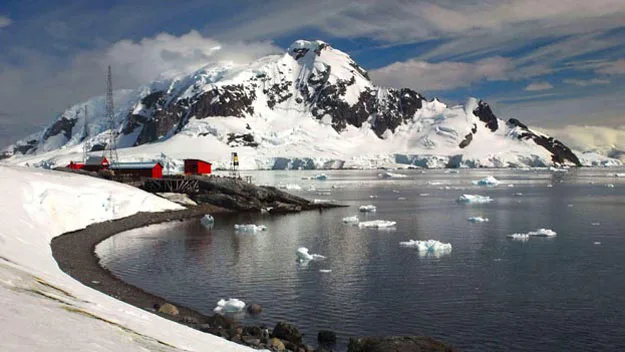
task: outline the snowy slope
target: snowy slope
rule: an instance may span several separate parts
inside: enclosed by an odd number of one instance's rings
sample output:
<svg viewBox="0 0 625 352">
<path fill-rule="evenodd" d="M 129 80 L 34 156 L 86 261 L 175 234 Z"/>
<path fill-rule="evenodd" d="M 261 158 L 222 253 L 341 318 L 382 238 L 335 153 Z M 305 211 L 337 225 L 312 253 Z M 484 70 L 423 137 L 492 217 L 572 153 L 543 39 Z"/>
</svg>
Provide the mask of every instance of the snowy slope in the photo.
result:
<svg viewBox="0 0 625 352">
<path fill-rule="evenodd" d="M 5 308 L 0 316 L 0 328 L 2 339 L 2 351 L 238 351 L 249 351 L 250 349 L 169 321 L 114 299 L 79 283 L 61 271 L 52 256 L 50 242 L 53 237 L 69 231 L 80 229 L 91 223 L 128 216 L 139 211 L 156 211 L 179 208 L 179 206 L 129 186 L 78 175 L 16 167 L 0 166 L 0 193 L 6 195 L 0 205 L 2 224 L 0 228 L 0 303 Z"/>
<path fill-rule="evenodd" d="M 223 62 L 214 62 L 191 74 L 154 82 L 137 90 L 118 92 L 116 102 L 120 153 L 124 159 L 134 161 L 173 158 L 172 171 L 182 158 L 202 158 L 215 163 L 217 167 L 227 167 L 231 150 L 240 152 L 243 169 L 372 167 L 396 164 L 409 164 L 427 167 L 481 167 L 548 166 L 553 162 L 579 164 L 578 158 L 563 144 L 533 130 L 513 119 L 506 121 L 497 118 L 485 103 L 472 98 L 463 106 L 448 106 L 436 100 L 427 100 L 414 90 L 377 87 L 370 80 L 366 71 L 344 53 L 323 42 L 299 40 L 293 43 L 284 55 L 269 56 L 245 65 Z M 88 149 L 98 150 L 106 146 L 106 127 L 103 116 L 103 97 L 98 97 L 69 109 L 42 133 L 26 138 L 7 149 L 16 156 L 8 160 L 12 163 L 45 166 L 63 165 L 72 160 L 81 160 L 82 143 L 88 143 Z M 89 107 L 91 119 L 86 130 L 78 111 L 84 105 Z"/>
</svg>

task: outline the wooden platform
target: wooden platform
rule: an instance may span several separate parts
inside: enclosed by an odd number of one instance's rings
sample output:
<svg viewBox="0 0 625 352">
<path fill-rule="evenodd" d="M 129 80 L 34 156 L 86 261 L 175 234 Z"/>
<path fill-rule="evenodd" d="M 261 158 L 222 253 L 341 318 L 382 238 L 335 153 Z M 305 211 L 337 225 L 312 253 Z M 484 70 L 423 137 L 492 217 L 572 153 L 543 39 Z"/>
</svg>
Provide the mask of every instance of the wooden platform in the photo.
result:
<svg viewBox="0 0 625 352">
<path fill-rule="evenodd" d="M 196 179 L 175 177 L 177 178 L 171 178 L 155 179 L 151 178 L 144 181 L 143 185 L 143 189 L 149 192 L 171 192 L 178 193 L 195 194 L 199 192 L 199 181 Z"/>
</svg>

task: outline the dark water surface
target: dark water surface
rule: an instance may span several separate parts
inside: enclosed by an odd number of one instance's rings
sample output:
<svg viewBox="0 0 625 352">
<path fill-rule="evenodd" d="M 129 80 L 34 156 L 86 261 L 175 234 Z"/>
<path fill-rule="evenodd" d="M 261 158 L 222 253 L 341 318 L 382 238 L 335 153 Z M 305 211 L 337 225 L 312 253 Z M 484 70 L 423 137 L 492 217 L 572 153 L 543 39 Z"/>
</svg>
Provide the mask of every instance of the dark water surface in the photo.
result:
<svg viewBox="0 0 625 352">
<path fill-rule="evenodd" d="M 209 314 L 219 299 L 233 297 L 264 306 L 263 314 L 256 318 L 245 317 L 245 322 L 272 325 L 281 320 L 292 322 L 304 332 L 306 343 L 315 344 L 317 330 L 330 329 L 339 333 L 339 349 L 344 349 L 348 335 L 429 335 L 454 344 L 464 351 L 610 351 L 625 350 L 625 178 L 610 175 L 624 170 L 584 169 L 561 174 L 547 171 L 463 170 L 456 174 L 433 171 L 397 171 L 410 177 L 402 179 L 380 179 L 374 171 L 328 171 L 328 181 L 301 180 L 316 173 L 299 171 L 249 173 L 258 184 L 299 184 L 304 190 L 291 192 L 310 198 L 334 199 L 351 207 L 274 217 L 248 214 L 217 217 L 213 230 L 204 229 L 196 220 L 152 226 L 123 233 L 101 243 L 97 248 L 102 264 L 124 280 L 180 304 Z M 421 256 L 415 249 L 399 247 L 399 241 L 434 239 L 453 244 L 452 253 L 441 256 Z M 392 220 L 398 223 L 395 231 L 369 230 L 343 224 L 341 218 L 357 214 L 362 219 Z M 524 242 L 506 238 L 507 234 L 531 231 L 546 227 L 559 233 L 556 238 L 533 238 Z M 296 263 L 295 251 L 302 245 L 324 256 L 328 259 L 303 265 Z M 464 205 L 454 202 L 461 193 L 487 194 L 495 200 L 490 204 Z M 266 224 L 268 231 L 254 234 L 235 234 L 232 225 L 244 223 Z M 496 187 L 478 187 L 470 183 L 487 175 L 498 177 L 504 183 Z M 368 215 L 358 214 L 358 205 L 375 204 L 379 212 Z M 474 224 L 466 220 L 473 215 L 490 218 L 488 223 Z M 333 270 L 324 274 L 320 269 Z"/>
</svg>

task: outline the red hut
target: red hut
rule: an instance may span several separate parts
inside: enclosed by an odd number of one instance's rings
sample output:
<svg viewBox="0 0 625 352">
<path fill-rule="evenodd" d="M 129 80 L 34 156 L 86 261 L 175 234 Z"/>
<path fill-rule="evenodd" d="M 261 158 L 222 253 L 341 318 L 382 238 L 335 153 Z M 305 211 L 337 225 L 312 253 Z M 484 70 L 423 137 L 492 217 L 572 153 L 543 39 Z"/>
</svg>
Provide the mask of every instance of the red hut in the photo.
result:
<svg viewBox="0 0 625 352">
<path fill-rule="evenodd" d="M 158 162 L 125 162 L 123 163 L 114 163 L 110 165 L 109 170 L 112 170 L 115 174 L 115 176 L 125 176 L 129 178 L 135 179 L 146 178 L 162 178 L 163 172 L 163 166 Z"/>
<path fill-rule="evenodd" d="M 79 170 L 84 168 L 85 166 L 85 164 L 83 163 L 79 163 L 72 161 L 66 166 L 66 167 L 73 170 Z"/>
<path fill-rule="evenodd" d="M 190 174 L 194 175 L 211 174 L 212 170 L 212 163 L 197 159 L 184 159 L 184 173 L 188 175 Z"/>
<path fill-rule="evenodd" d="M 110 164 L 107 158 L 103 156 L 90 156 L 86 161 L 83 167 L 81 168 L 87 171 L 97 171 L 108 168 Z"/>
</svg>

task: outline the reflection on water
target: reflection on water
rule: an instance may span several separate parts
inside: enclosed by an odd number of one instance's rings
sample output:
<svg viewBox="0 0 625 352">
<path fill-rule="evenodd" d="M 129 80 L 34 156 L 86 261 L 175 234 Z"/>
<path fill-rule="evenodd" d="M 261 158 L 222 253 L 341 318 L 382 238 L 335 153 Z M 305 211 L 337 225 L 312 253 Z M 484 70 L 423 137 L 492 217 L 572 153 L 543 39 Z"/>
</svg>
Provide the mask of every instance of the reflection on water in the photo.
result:
<svg viewBox="0 0 625 352">
<path fill-rule="evenodd" d="M 467 351 L 515 350 L 520 351 L 618 350 L 625 349 L 625 280 L 621 279 L 625 268 L 625 218 L 625 179 L 606 176 L 621 171 L 589 169 L 561 173 L 497 170 L 461 170 L 458 174 L 435 171 L 400 171 L 409 177 L 398 179 L 379 179 L 374 171 L 327 172 L 327 181 L 301 180 L 311 172 L 253 172 L 256 183 L 299 185 L 302 190 L 293 192 L 313 199 L 322 194 L 351 207 L 275 217 L 251 214 L 216 216 L 214 229 L 204 228 L 198 220 L 171 223 L 130 231 L 107 240 L 96 248 L 103 264 L 124 280 L 176 302 L 210 314 L 219 299 L 232 297 L 263 305 L 263 313 L 256 317 L 244 317 L 246 321 L 271 325 L 282 319 L 294 323 L 304 331 L 307 343 L 314 343 L 317 330 L 330 329 L 338 332 L 340 348 L 345 346 L 347 336 L 414 334 L 430 335 L 453 343 Z M 399 242 L 429 239 L 453 244 L 449 255 L 421 255 L 417 249 L 401 247 Z M 396 220 L 395 230 L 365 229 L 343 223 L 342 218 L 355 215 L 361 220 Z M 541 228 L 553 229 L 559 234 L 553 238 L 532 238 L 528 241 L 515 241 L 505 237 L 510 234 L 525 233 Z M 455 201 L 462 193 L 488 195 L 495 201 L 485 204 L 459 204 Z M 300 246 L 327 257 L 323 260 L 296 263 L 296 251 Z M 503 183 L 496 187 L 474 186 L 472 182 L 493 173 Z M 234 232 L 234 224 L 266 225 L 267 231 L 251 233 Z M 377 213 L 358 213 L 359 205 L 377 205 Z M 488 223 L 469 223 L 468 217 L 489 217 Z"/>
</svg>

